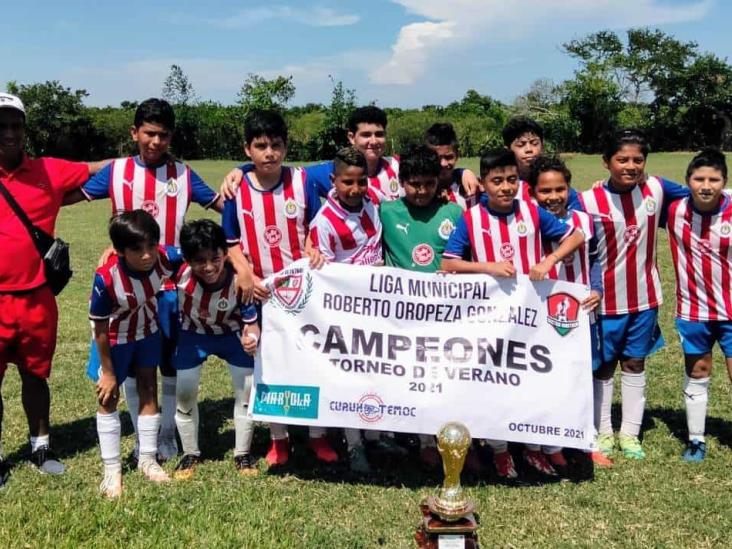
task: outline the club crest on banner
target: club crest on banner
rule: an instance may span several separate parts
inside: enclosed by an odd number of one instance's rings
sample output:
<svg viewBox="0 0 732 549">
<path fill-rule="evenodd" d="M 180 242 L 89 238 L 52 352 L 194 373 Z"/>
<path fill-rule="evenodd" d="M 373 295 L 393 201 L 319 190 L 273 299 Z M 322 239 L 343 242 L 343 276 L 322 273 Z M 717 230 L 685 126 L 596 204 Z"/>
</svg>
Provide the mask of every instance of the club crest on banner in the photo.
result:
<svg viewBox="0 0 732 549">
<path fill-rule="evenodd" d="M 578 318 L 580 306 L 580 301 L 568 293 L 562 292 L 550 295 L 547 299 L 547 322 L 554 327 L 557 332 L 560 336 L 565 336 L 574 329 L 579 326 Z"/>
<path fill-rule="evenodd" d="M 275 303 L 287 312 L 294 315 L 299 313 L 303 310 L 309 299 L 313 290 L 313 283 L 311 274 L 300 269 L 296 269 L 288 272 L 281 276 L 276 275 L 273 280 L 271 290 Z"/>
</svg>

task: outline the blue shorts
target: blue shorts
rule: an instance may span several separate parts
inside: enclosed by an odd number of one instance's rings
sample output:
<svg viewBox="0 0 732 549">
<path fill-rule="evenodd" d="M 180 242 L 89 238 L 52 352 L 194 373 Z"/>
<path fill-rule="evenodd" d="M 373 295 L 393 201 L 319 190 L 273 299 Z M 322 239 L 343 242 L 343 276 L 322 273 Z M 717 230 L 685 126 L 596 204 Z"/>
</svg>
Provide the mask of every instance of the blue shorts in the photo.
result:
<svg viewBox="0 0 732 549">
<path fill-rule="evenodd" d="M 591 345 L 592 349 L 591 348 L 592 371 L 596 371 L 600 366 L 602 362 L 601 357 L 601 347 L 600 343 L 598 321 L 590 324 Z"/>
<path fill-rule="evenodd" d="M 613 363 L 620 359 L 631 358 L 643 359 L 659 350 L 665 343 L 658 324 L 658 307 L 644 311 L 620 315 L 600 316 L 598 321 L 603 363 Z"/>
<path fill-rule="evenodd" d="M 718 342 L 726 359 L 732 356 L 732 321 L 728 320 L 722 321 L 705 321 L 701 322 L 684 320 L 685 319 L 676 318 L 676 326 L 680 337 L 683 350 L 686 355 L 702 355 L 711 353 L 714 343 Z"/>
<path fill-rule="evenodd" d="M 238 333 L 234 333 L 219 335 L 207 335 L 185 330 L 181 332 L 173 357 L 173 365 L 176 370 L 184 370 L 196 367 L 204 363 L 209 356 L 217 356 L 233 366 L 245 368 L 254 368 L 253 357 L 244 352 Z"/>
<path fill-rule="evenodd" d="M 129 375 L 131 368 L 157 368 L 161 360 L 162 354 L 162 337 L 159 331 L 140 340 L 111 346 L 111 357 L 115 375 L 118 384 L 122 384 Z M 99 379 L 101 368 L 96 344 L 92 342 L 87 372 L 88 377 L 95 381 Z"/>
<path fill-rule="evenodd" d="M 163 290 L 156 294 L 158 310 L 159 324 L 165 338 L 170 341 L 176 342 L 179 329 L 179 310 L 177 290 Z"/>
</svg>

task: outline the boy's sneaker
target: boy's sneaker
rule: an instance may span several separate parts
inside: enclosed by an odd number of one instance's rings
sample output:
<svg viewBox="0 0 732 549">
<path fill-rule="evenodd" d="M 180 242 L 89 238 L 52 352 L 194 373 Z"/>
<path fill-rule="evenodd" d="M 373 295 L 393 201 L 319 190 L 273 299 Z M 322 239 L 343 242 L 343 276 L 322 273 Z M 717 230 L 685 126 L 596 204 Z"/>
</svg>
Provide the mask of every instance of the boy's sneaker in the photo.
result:
<svg viewBox="0 0 732 549">
<path fill-rule="evenodd" d="M 400 445 L 391 437 L 384 437 L 373 441 L 367 441 L 371 449 L 376 453 L 389 454 L 395 457 L 407 457 L 409 453 L 407 449 Z"/>
<path fill-rule="evenodd" d="M 7 461 L 0 457 L 0 489 L 5 486 L 10 477 L 11 465 Z"/>
<path fill-rule="evenodd" d="M 189 479 L 193 476 L 195 469 L 202 462 L 201 457 L 193 454 L 185 454 L 177 465 L 173 474 L 174 478 L 178 480 L 185 480 Z"/>
<path fill-rule="evenodd" d="M 286 464 L 289 459 L 289 438 L 285 438 L 281 439 L 272 439 L 270 448 L 265 457 L 266 462 L 271 466 L 280 466 Z"/>
<path fill-rule="evenodd" d="M 352 472 L 364 474 L 371 472 L 371 468 L 367 458 L 364 446 L 360 444 L 349 450 L 350 469 Z"/>
<path fill-rule="evenodd" d="M 612 468 L 614 464 L 613 460 L 606 455 L 602 451 L 597 450 L 590 452 L 590 457 L 593 464 L 598 467 L 603 468 Z"/>
<path fill-rule="evenodd" d="M 258 474 L 258 470 L 255 466 L 251 456 L 248 452 L 244 454 L 234 456 L 234 464 L 236 469 L 240 475 L 245 476 L 254 476 Z"/>
<path fill-rule="evenodd" d="M 621 450 L 625 458 L 641 460 L 645 458 L 646 456 L 638 437 L 621 432 L 618 436 L 618 442 Z"/>
<path fill-rule="evenodd" d="M 615 444 L 615 438 L 613 433 L 598 433 L 596 442 L 597 450 L 609 458 L 612 454 L 614 450 Z"/>
<path fill-rule="evenodd" d="M 557 475 L 563 478 L 567 478 L 569 475 L 569 464 L 562 451 L 561 450 L 553 453 L 545 454 L 548 461 L 551 466 L 555 471 Z"/>
<path fill-rule="evenodd" d="M 156 483 L 165 483 L 170 481 L 170 477 L 168 475 L 157 462 L 154 458 L 148 457 L 141 457 L 138 463 L 138 469 L 150 480 Z"/>
<path fill-rule="evenodd" d="M 175 430 L 161 430 L 158 437 L 158 459 L 162 462 L 167 461 L 177 456 L 178 452 L 178 447 L 175 435 Z"/>
<path fill-rule="evenodd" d="M 441 457 L 436 447 L 432 446 L 426 446 L 421 448 L 419 454 L 420 460 L 425 468 L 430 469 L 436 469 L 441 463 Z"/>
<path fill-rule="evenodd" d="M 705 442 L 697 439 L 693 439 L 688 442 L 687 447 L 682 456 L 683 459 L 688 462 L 700 462 L 704 460 L 706 455 L 706 446 Z"/>
<path fill-rule="evenodd" d="M 502 479 L 514 479 L 518 477 L 512 456 L 508 451 L 504 452 L 499 452 L 494 455 L 493 459 L 497 475 Z"/>
<path fill-rule="evenodd" d="M 557 476 L 557 473 L 541 450 L 533 450 L 525 449 L 523 455 L 526 463 L 535 470 L 541 474 L 548 476 Z"/>
<path fill-rule="evenodd" d="M 327 437 L 323 436 L 324 437 L 309 437 L 309 445 L 318 460 L 327 463 L 333 463 L 338 461 L 338 455 L 328 441 Z"/>
<path fill-rule="evenodd" d="M 99 487 L 101 494 L 110 499 L 115 499 L 121 496 L 122 490 L 122 477 L 121 468 L 113 470 L 105 470 L 103 479 Z"/>
<path fill-rule="evenodd" d="M 35 466 L 38 471 L 45 474 L 58 475 L 62 474 L 65 470 L 64 466 L 57 458 L 54 452 L 47 446 L 42 446 L 35 451 L 31 453 L 28 461 L 31 465 Z"/>
</svg>

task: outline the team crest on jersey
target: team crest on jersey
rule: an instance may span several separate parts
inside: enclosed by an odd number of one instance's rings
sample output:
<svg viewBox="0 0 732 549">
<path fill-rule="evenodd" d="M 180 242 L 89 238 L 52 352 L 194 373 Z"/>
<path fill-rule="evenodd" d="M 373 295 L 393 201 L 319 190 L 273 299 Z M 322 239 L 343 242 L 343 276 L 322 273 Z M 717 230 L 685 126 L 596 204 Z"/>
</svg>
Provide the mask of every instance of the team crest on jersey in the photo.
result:
<svg viewBox="0 0 732 549">
<path fill-rule="evenodd" d="M 397 180 L 393 178 L 389 181 L 388 186 L 391 193 L 395 194 L 398 192 L 399 188 L 399 184 Z"/>
<path fill-rule="evenodd" d="M 217 301 L 216 305 L 216 309 L 219 311 L 225 311 L 227 310 L 229 306 L 229 302 L 227 298 L 222 297 Z"/>
<path fill-rule="evenodd" d="M 657 203 L 655 199 L 649 196 L 644 200 L 644 204 L 646 212 L 649 214 L 655 214 L 657 209 Z"/>
<path fill-rule="evenodd" d="M 547 297 L 547 321 L 557 332 L 561 337 L 565 336 L 579 325 L 578 317 L 580 306 L 580 302 L 576 298 L 569 294 L 564 292 L 560 292 Z"/>
<path fill-rule="evenodd" d="M 155 201 L 149 200 L 145 200 L 141 205 L 141 209 L 149 214 L 154 217 L 157 217 L 159 213 L 159 207 Z"/>
<path fill-rule="evenodd" d="M 504 260 L 511 261 L 515 255 L 515 251 L 514 246 L 510 243 L 503 243 L 500 248 L 500 255 Z"/>
<path fill-rule="evenodd" d="M 166 194 L 169 196 L 176 196 L 180 189 L 177 180 L 174 178 L 170 178 L 166 184 Z"/>
<path fill-rule="evenodd" d="M 282 276 L 275 276 L 270 289 L 274 298 L 275 303 L 279 306 L 286 312 L 294 315 L 300 313 L 304 308 L 312 294 L 313 288 L 313 283 L 311 274 L 301 269 L 287 270 Z"/>
<path fill-rule="evenodd" d="M 728 222 L 723 222 L 719 227 L 718 232 L 719 230 L 719 235 L 723 237 L 729 237 L 732 233 L 732 225 Z"/>
<path fill-rule="evenodd" d="M 706 254 L 710 252 L 712 247 L 711 248 L 711 243 L 709 240 L 705 239 L 699 239 L 698 244 L 701 253 Z"/>
<path fill-rule="evenodd" d="M 435 255 L 433 250 L 431 246 L 425 243 L 421 243 L 413 248 L 412 255 L 412 259 L 417 265 L 424 266 L 431 264 L 434 259 Z"/>
<path fill-rule="evenodd" d="M 635 242 L 639 238 L 640 234 L 640 228 L 636 225 L 631 225 L 625 228 L 623 235 L 623 239 L 626 244 L 631 244 Z"/>
<path fill-rule="evenodd" d="M 449 238 L 455 227 L 453 223 L 450 219 L 444 219 L 439 226 L 438 233 L 441 238 L 445 240 L 449 239 Z"/>
<path fill-rule="evenodd" d="M 289 198 L 285 201 L 284 208 L 284 212 L 285 216 L 289 219 L 293 219 L 297 217 L 299 208 L 297 203 L 293 198 Z"/>
<path fill-rule="evenodd" d="M 517 233 L 521 236 L 525 236 L 528 232 L 528 228 L 525 222 L 522 220 L 523 221 L 519 221 L 516 227 L 516 229 Z"/>
<path fill-rule="evenodd" d="M 277 247 L 280 243 L 282 239 L 282 233 L 278 227 L 273 225 L 265 227 L 264 234 L 264 238 L 266 242 L 269 247 Z"/>
</svg>

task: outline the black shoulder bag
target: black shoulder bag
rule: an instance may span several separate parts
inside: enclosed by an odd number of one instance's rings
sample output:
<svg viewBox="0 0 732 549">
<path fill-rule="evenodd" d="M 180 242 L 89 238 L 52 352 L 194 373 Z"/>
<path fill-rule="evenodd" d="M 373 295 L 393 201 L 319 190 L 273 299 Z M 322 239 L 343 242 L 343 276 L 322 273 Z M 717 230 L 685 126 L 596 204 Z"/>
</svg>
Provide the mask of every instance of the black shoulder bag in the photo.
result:
<svg viewBox="0 0 732 549">
<path fill-rule="evenodd" d="M 0 191 L 11 208 L 23 224 L 30 235 L 36 248 L 44 263 L 46 280 L 54 295 L 58 295 L 68 283 L 73 273 L 70 267 L 69 245 L 61 239 L 52 237 L 32 223 L 25 212 L 15 200 L 5 185 L 0 180 Z"/>
</svg>

